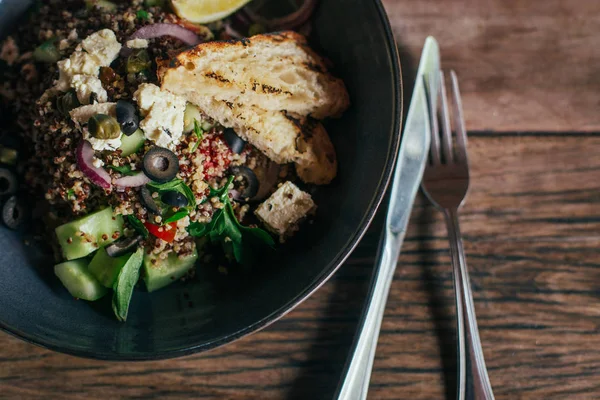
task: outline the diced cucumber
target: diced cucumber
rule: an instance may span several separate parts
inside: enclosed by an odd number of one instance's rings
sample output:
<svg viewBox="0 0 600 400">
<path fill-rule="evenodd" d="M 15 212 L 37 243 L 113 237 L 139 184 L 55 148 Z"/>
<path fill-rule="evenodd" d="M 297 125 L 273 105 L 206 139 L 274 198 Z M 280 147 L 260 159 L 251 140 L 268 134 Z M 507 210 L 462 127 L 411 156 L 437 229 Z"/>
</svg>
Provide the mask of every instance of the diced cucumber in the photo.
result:
<svg viewBox="0 0 600 400">
<path fill-rule="evenodd" d="M 113 211 L 111 206 L 100 211 L 92 213 L 84 217 L 57 227 L 55 231 L 64 256 L 67 260 L 71 260 L 87 256 L 99 248 L 111 243 L 122 234 L 123 224 L 123 220 L 121 216 L 113 216 Z"/>
<path fill-rule="evenodd" d="M 187 134 L 193 131 L 194 127 L 194 122 L 196 119 L 200 125 L 202 122 L 202 115 L 199 109 L 194 105 L 188 102 L 185 109 L 184 116 L 184 127 L 183 132 Z"/>
<path fill-rule="evenodd" d="M 121 137 L 121 144 L 119 148 L 122 152 L 121 155 L 125 157 L 132 154 L 137 152 L 144 144 L 146 139 L 142 130 L 138 129 L 131 136 L 123 135 Z"/>
<path fill-rule="evenodd" d="M 194 249 L 193 253 L 181 259 L 174 253 L 170 253 L 166 259 L 160 259 L 153 254 L 149 255 L 144 252 L 144 261 L 143 265 L 145 273 L 144 279 L 149 292 L 155 291 L 172 283 L 185 275 L 194 265 L 198 257 L 196 249 Z"/>
<path fill-rule="evenodd" d="M 100 284 L 90 272 L 87 267 L 87 261 L 84 259 L 78 259 L 55 265 L 54 272 L 59 279 L 72 296 L 83 300 L 94 301 L 99 299 L 107 293 L 107 289 Z"/>
<path fill-rule="evenodd" d="M 91 9 L 95 6 L 96 6 L 103 10 L 107 12 L 115 11 L 118 9 L 117 8 L 116 4 L 110 1 L 106 0 L 87 0 L 85 1 L 87 9 Z"/>
<path fill-rule="evenodd" d="M 131 256 L 131 253 L 118 257 L 111 257 L 107 255 L 105 248 L 98 250 L 87 268 L 101 284 L 108 288 L 112 288 L 121 270 Z"/>
</svg>

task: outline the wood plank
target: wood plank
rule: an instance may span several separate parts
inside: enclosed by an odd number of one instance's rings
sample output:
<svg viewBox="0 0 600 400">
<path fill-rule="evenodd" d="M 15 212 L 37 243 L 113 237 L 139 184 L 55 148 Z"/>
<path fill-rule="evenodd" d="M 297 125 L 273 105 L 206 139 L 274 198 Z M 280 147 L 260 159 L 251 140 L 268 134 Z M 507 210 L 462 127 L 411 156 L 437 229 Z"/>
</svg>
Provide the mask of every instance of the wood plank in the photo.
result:
<svg viewBox="0 0 600 400">
<path fill-rule="evenodd" d="M 600 1 L 538 0 L 456 0 L 448 1 L 426 0 L 383 0 L 401 52 L 401 60 L 407 83 L 413 79 L 426 35 L 434 35 L 441 43 L 443 68 L 456 69 L 460 79 L 468 129 L 506 131 L 515 130 L 600 131 L 600 74 L 597 67 L 600 63 L 600 43 L 597 33 L 600 22 Z"/>
<path fill-rule="evenodd" d="M 600 194 L 600 137 L 586 136 L 557 137 L 513 136 L 496 137 L 480 135 L 470 138 L 473 185 L 461 219 L 484 350 L 497 399 L 584 399 L 600 397 L 600 335 L 597 321 L 600 314 L 598 284 L 600 280 L 600 216 L 597 206 Z M 381 214 L 377 223 L 336 277 L 296 310 L 266 330 L 206 354 L 159 362 L 113 363 L 79 359 L 44 350 L 0 334 L 0 393 L 8 398 L 60 397 L 67 399 L 112 397 L 239 399 L 331 399 L 351 341 L 377 247 Z M 440 399 L 445 393 L 453 398 L 454 360 L 454 320 L 452 282 L 445 228 L 439 214 L 419 197 L 388 304 L 372 378 L 370 399 Z"/>
</svg>

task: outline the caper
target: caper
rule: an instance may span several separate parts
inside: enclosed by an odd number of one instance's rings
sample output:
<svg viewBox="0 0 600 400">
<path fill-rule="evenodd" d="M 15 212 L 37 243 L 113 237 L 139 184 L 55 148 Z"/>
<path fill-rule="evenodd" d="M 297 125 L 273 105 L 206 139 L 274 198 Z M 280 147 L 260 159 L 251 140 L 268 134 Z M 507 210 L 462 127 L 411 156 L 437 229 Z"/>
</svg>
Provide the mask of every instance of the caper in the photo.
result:
<svg viewBox="0 0 600 400">
<path fill-rule="evenodd" d="M 149 68 L 151 66 L 151 62 L 148 53 L 146 49 L 138 49 L 131 54 L 127 59 L 127 63 L 126 68 L 128 73 L 132 73 L 134 74 L 142 71 Z"/>
<path fill-rule="evenodd" d="M 255 24 L 250 25 L 248 33 L 249 36 L 252 36 L 264 33 L 266 32 L 266 30 L 265 26 L 259 23 L 255 23 Z"/>
<path fill-rule="evenodd" d="M 69 91 L 58 97 L 56 101 L 56 106 L 59 112 L 67 116 L 69 115 L 69 112 L 75 108 L 80 106 L 80 103 L 75 92 L 73 91 Z"/>
<path fill-rule="evenodd" d="M 110 116 L 103 114 L 97 114 L 88 119 L 88 129 L 91 135 L 95 138 L 104 140 L 113 139 L 119 138 L 121 134 L 120 126 L 116 119 Z"/>
</svg>

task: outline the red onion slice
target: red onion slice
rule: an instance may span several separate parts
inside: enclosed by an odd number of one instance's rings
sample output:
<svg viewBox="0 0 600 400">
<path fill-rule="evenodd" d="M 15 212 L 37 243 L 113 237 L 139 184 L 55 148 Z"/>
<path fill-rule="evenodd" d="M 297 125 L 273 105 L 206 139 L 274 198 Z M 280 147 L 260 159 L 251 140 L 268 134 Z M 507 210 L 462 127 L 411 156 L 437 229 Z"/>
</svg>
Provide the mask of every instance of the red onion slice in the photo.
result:
<svg viewBox="0 0 600 400">
<path fill-rule="evenodd" d="M 155 24 L 147 25 L 141 28 L 131 35 L 129 39 L 150 39 L 165 36 L 175 37 L 188 45 L 193 46 L 202 42 L 198 35 L 192 31 L 176 24 L 164 23 L 157 23 Z"/>
<path fill-rule="evenodd" d="M 79 169 L 95 184 L 105 189 L 111 189 L 111 178 L 107 171 L 102 168 L 95 167 L 93 164 L 94 156 L 94 151 L 91 145 L 88 141 L 82 140 L 76 150 L 76 158 Z"/>
<path fill-rule="evenodd" d="M 267 19 L 257 14 L 248 6 L 243 9 L 247 16 L 254 22 L 263 24 L 271 30 L 278 30 L 295 29 L 300 27 L 308 21 L 315 10 L 318 2 L 318 0 L 304 0 L 300 8 L 292 13 L 279 18 Z"/>
<path fill-rule="evenodd" d="M 113 184 L 119 188 L 138 187 L 145 185 L 151 181 L 143 172 L 139 172 L 138 174 L 130 176 L 126 176 L 113 180 Z"/>
</svg>

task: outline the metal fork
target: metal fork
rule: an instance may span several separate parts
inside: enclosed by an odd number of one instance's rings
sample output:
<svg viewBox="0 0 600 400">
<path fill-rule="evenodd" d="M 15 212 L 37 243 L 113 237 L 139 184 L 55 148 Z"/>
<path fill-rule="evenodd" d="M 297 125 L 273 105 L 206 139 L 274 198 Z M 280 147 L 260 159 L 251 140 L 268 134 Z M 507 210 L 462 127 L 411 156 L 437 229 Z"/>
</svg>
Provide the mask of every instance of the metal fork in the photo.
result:
<svg viewBox="0 0 600 400">
<path fill-rule="evenodd" d="M 441 70 L 439 77 L 439 95 L 440 103 L 438 124 L 438 105 L 432 102 L 435 85 L 432 79 L 426 82 L 428 93 L 429 112 L 431 120 L 431 136 L 430 158 L 424 174 L 422 188 L 427 197 L 445 216 L 449 238 L 453 269 L 457 313 L 458 355 L 457 399 L 464 400 L 468 388 L 474 399 L 492 400 L 494 397 L 486 368 L 477 325 L 474 306 L 458 219 L 458 211 L 466 196 L 469 185 L 469 172 L 467 150 L 467 139 L 457 78 L 454 71 L 450 71 L 453 105 L 453 119 L 456 137 L 454 146 L 447 98 L 444 72 Z M 467 353 L 469 363 L 467 372 Z"/>
</svg>

